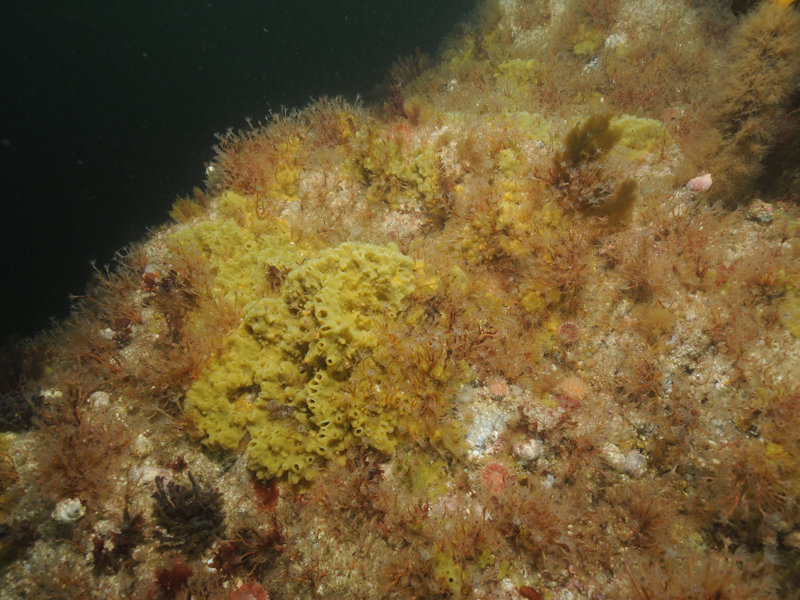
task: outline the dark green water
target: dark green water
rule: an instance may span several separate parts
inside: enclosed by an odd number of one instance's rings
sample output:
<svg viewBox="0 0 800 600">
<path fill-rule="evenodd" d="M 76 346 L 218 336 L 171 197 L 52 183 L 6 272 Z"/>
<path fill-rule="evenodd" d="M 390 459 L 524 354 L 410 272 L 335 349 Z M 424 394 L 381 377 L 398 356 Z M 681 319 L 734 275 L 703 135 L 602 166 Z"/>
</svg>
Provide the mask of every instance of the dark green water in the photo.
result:
<svg viewBox="0 0 800 600">
<path fill-rule="evenodd" d="M 144 235 L 147 227 L 163 222 L 174 198 L 203 183 L 205 163 L 213 156 L 214 133 L 245 126 L 247 117 L 256 120 L 283 106 L 302 106 L 319 95 L 366 96 L 383 77 L 396 56 L 413 53 L 416 47 L 433 55 L 444 37 L 474 6 L 474 0 L 353 1 L 321 2 L 234 0 L 47 1 L 29 0 L 0 8 L 0 41 L 2 52 L 0 123 L 3 216 L 0 226 L 3 289 L 0 311 L 0 344 L 11 334 L 29 335 L 69 310 L 68 295 L 81 293 L 90 274 L 89 260 L 107 264 L 117 248 Z"/>
</svg>

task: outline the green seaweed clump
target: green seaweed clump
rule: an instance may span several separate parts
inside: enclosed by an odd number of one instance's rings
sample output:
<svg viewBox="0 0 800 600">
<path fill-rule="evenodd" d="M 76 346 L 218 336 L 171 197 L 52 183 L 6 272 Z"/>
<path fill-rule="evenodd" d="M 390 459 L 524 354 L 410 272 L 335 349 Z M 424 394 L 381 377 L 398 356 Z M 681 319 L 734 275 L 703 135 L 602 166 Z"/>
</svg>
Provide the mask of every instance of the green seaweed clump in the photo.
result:
<svg viewBox="0 0 800 600">
<path fill-rule="evenodd" d="M 596 162 L 608 153 L 620 139 L 622 135 L 620 131 L 611 127 L 611 115 L 594 115 L 584 122 L 575 126 L 566 136 L 563 149 L 558 152 L 554 159 L 554 165 L 558 169 L 562 180 L 569 180 L 571 170 Z"/>
<path fill-rule="evenodd" d="M 579 210 L 599 216 L 610 216 L 616 218 L 626 215 L 636 198 L 638 186 L 634 179 L 625 179 L 618 183 L 611 170 L 605 167 L 602 161 L 622 138 L 623 134 L 622 128 L 612 126 L 612 117 L 607 115 L 594 115 L 582 123 L 577 124 L 566 136 L 563 148 L 556 153 L 550 172 L 549 182 L 560 190 L 563 197 Z"/>
</svg>

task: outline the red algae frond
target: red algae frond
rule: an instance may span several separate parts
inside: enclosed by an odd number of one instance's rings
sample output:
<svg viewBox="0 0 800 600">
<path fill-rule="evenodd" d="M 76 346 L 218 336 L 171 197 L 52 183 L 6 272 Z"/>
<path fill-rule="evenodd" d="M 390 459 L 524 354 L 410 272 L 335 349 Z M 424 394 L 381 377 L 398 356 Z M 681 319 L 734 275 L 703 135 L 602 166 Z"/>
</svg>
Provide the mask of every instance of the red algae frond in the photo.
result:
<svg viewBox="0 0 800 600">
<path fill-rule="evenodd" d="M 504 491 L 506 487 L 506 483 L 510 477 L 510 472 L 505 466 L 499 463 L 489 463 L 481 470 L 481 479 L 484 486 L 489 492 L 496 495 Z"/>
</svg>

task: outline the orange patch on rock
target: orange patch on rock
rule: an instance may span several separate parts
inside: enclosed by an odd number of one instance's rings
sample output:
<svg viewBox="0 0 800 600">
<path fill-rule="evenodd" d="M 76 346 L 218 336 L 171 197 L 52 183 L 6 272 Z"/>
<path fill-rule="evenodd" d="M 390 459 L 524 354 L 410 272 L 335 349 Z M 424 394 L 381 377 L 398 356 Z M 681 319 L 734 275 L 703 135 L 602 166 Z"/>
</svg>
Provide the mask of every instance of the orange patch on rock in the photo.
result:
<svg viewBox="0 0 800 600">
<path fill-rule="evenodd" d="M 589 391 L 589 386 L 581 379 L 576 376 L 569 376 L 560 382 L 555 390 L 557 398 L 564 404 L 572 408 L 580 406 L 582 400 Z"/>
</svg>

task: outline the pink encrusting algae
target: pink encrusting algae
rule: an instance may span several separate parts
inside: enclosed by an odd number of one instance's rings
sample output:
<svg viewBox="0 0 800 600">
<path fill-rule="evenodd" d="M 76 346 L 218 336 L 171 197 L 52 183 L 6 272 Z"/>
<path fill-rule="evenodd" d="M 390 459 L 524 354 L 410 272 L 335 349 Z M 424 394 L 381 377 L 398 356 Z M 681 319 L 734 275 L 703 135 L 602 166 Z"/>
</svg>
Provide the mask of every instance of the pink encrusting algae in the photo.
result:
<svg viewBox="0 0 800 600">
<path fill-rule="evenodd" d="M 693 178 L 687 182 L 686 187 L 689 191 L 696 192 L 702 192 L 707 190 L 711 187 L 712 183 L 712 178 L 711 174 L 707 173 L 706 174 Z"/>
</svg>

